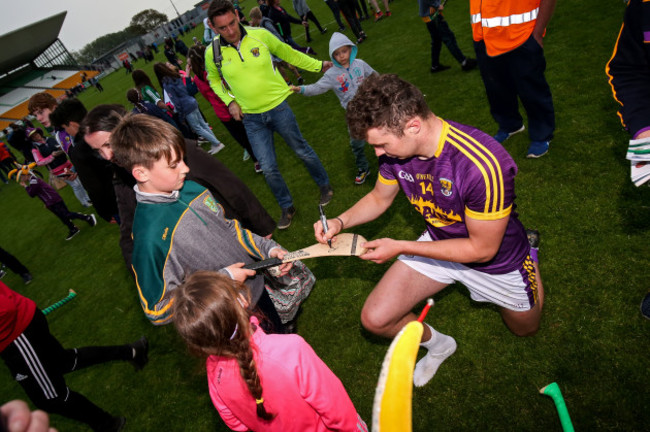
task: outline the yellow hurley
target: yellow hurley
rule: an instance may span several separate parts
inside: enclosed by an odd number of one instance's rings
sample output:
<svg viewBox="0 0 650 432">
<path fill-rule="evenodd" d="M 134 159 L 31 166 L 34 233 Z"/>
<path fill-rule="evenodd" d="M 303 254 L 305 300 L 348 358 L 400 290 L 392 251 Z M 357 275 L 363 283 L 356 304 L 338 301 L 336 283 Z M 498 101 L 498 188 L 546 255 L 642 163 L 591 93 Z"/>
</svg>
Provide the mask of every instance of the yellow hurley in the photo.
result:
<svg viewBox="0 0 650 432">
<path fill-rule="evenodd" d="M 372 432 L 412 432 L 412 404 L 413 374 L 419 346 L 423 332 L 423 324 L 417 320 L 407 324 L 396 336 L 390 346 L 383 362 L 374 400 L 372 426 Z"/>
</svg>

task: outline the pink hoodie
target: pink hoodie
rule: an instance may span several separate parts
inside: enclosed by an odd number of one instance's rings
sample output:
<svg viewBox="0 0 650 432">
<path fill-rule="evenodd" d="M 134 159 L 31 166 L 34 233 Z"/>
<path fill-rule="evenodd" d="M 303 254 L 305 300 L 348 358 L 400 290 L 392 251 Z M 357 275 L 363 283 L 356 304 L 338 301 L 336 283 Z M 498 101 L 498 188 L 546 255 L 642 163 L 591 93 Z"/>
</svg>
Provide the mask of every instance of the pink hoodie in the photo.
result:
<svg viewBox="0 0 650 432">
<path fill-rule="evenodd" d="M 206 363 L 210 395 L 220 415 L 228 427 L 236 431 L 302 432 L 306 431 L 321 432 L 330 431 L 367 432 L 367 426 L 358 415 L 341 382 L 317 355 L 302 337 L 293 334 L 289 335 L 265 334 L 259 327 L 257 319 L 253 317 L 250 322 L 258 327 L 252 337 L 255 359 L 263 390 L 264 405 L 267 411 L 277 415 L 272 421 L 265 421 L 256 416 L 256 402 L 241 377 L 237 361 L 232 358 L 210 356 Z"/>
</svg>

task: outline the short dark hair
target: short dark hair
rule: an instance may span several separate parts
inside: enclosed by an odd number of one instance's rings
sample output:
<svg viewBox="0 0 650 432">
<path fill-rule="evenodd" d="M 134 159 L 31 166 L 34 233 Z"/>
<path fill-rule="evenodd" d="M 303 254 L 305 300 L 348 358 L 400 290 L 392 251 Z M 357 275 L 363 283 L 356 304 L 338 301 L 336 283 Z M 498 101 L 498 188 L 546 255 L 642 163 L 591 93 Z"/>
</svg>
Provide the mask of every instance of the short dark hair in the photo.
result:
<svg viewBox="0 0 650 432">
<path fill-rule="evenodd" d="M 81 128 L 86 134 L 90 134 L 101 131 L 106 132 L 112 132 L 117 126 L 126 114 L 126 110 L 122 105 L 116 104 L 101 104 L 92 109 L 86 116 L 81 124 Z"/>
<path fill-rule="evenodd" d="M 112 132 L 110 139 L 110 143 L 113 154 L 112 161 L 130 171 L 138 164 L 150 169 L 155 162 L 163 158 L 172 163 L 172 150 L 177 160 L 181 160 L 185 153 L 185 141 L 180 131 L 168 123 L 154 116 L 136 114 L 127 114 Z"/>
<path fill-rule="evenodd" d="M 384 128 L 399 137 L 403 136 L 406 123 L 415 116 L 419 116 L 424 119 L 429 118 L 432 114 L 421 91 L 415 85 L 403 80 L 393 73 L 383 75 L 373 75 L 366 78 L 347 107 L 346 118 L 351 136 L 356 139 L 366 139 L 368 130 L 372 128 Z"/>
<path fill-rule="evenodd" d="M 55 128 L 60 128 L 65 125 L 67 125 L 71 122 L 75 122 L 81 124 L 87 113 L 87 110 L 81 101 L 75 98 L 69 98 L 62 101 L 54 110 L 50 115 L 50 121 Z"/>
<path fill-rule="evenodd" d="M 219 16 L 227 14 L 229 12 L 235 13 L 235 9 L 233 3 L 229 0 L 213 0 L 210 5 L 208 9 L 208 18 L 210 23 L 213 23 L 213 19 L 215 16 Z"/>
</svg>

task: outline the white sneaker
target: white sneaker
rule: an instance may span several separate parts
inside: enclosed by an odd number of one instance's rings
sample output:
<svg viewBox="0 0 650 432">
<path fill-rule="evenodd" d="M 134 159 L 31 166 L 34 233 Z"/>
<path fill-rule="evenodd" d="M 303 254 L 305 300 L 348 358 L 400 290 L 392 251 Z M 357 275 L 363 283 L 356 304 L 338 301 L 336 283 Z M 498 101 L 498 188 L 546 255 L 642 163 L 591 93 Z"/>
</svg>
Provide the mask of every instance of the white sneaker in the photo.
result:
<svg viewBox="0 0 650 432">
<path fill-rule="evenodd" d="M 455 340 L 450 336 L 439 334 L 438 337 L 443 336 L 443 340 L 434 345 L 435 351 L 429 350 L 427 354 L 417 363 L 414 372 L 413 378 L 415 386 L 420 387 L 425 385 L 433 378 L 442 362 L 454 353 L 457 347 Z"/>
<path fill-rule="evenodd" d="M 250 159 L 250 155 L 248 151 L 246 150 L 244 150 L 243 157 L 242 161 L 246 161 Z"/>
<path fill-rule="evenodd" d="M 210 150 L 208 150 L 208 153 L 212 155 L 216 154 L 225 148 L 225 145 L 222 143 L 218 144 L 220 145 L 212 146 Z"/>
</svg>

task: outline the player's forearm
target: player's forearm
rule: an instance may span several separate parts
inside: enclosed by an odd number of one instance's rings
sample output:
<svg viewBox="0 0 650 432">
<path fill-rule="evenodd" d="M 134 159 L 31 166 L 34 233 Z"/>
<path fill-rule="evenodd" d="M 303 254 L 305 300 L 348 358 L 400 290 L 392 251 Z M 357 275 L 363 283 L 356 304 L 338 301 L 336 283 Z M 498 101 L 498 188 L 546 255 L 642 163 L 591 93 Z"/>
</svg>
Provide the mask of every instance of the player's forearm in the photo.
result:
<svg viewBox="0 0 650 432">
<path fill-rule="evenodd" d="M 352 207 L 337 217 L 343 222 L 345 229 L 366 223 L 376 219 L 389 208 L 393 200 L 383 196 L 381 196 L 373 191 L 365 196 Z"/>
</svg>

